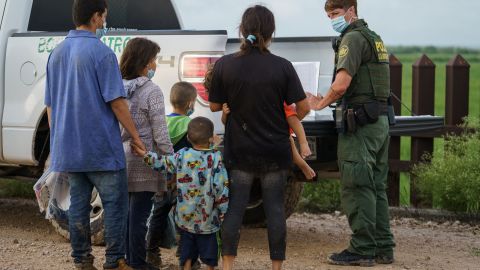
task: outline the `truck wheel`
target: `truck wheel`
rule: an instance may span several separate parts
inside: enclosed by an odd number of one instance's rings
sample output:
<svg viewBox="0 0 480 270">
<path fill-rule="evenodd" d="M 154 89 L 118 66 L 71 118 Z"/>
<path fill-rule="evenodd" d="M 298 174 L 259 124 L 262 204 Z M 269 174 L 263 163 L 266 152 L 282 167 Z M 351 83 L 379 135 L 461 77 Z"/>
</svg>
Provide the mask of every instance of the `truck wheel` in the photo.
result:
<svg viewBox="0 0 480 270">
<path fill-rule="evenodd" d="M 103 207 L 100 197 L 98 193 L 94 187 L 92 193 L 91 204 L 90 221 L 91 241 L 93 245 L 102 245 L 104 244 Z M 69 195 L 55 202 L 50 205 L 54 213 L 54 218 L 50 219 L 52 225 L 58 233 L 70 241 L 68 218 L 68 211 L 70 204 L 70 197 Z M 49 156 L 45 164 L 45 168 L 48 168 L 50 159 Z"/>
<path fill-rule="evenodd" d="M 263 202 L 262 198 L 260 180 L 255 180 L 250 193 L 250 200 L 245 213 L 243 221 L 244 226 L 251 227 L 262 227 L 266 225 L 265 221 L 266 221 L 265 215 L 263 207 Z M 296 178 L 292 172 L 291 172 L 287 181 L 285 193 L 285 202 L 284 200 L 285 213 L 287 219 L 295 210 L 303 189 L 303 183 L 294 181 Z"/>
</svg>

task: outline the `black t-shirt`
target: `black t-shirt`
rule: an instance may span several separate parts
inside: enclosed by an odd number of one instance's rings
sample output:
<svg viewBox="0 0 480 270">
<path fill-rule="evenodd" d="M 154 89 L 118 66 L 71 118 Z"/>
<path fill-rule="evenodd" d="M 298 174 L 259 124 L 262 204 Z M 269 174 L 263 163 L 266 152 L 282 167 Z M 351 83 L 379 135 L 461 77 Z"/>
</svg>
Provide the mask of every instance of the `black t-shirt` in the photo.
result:
<svg viewBox="0 0 480 270">
<path fill-rule="evenodd" d="M 225 148 L 224 157 L 227 168 L 234 169 L 262 171 L 268 171 L 280 169 L 289 169 L 292 164 L 291 148 L 289 138 L 289 129 L 284 110 L 284 103 L 293 104 L 306 98 L 302 85 L 292 64 L 287 60 L 269 53 L 263 55 L 258 49 L 254 48 L 251 53 L 243 56 L 233 54 L 224 56 L 215 63 L 211 87 L 209 91 L 209 101 L 220 104 L 227 103 L 231 112 L 227 119 L 225 131 Z"/>
</svg>

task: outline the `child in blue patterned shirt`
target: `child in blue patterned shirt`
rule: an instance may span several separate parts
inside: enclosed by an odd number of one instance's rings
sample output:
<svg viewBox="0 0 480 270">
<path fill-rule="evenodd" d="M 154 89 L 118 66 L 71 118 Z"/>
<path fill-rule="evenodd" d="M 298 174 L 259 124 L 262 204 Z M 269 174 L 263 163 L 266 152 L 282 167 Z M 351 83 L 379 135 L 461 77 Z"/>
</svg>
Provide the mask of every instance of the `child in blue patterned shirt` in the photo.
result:
<svg viewBox="0 0 480 270">
<path fill-rule="evenodd" d="M 223 165 L 221 152 L 210 147 L 213 142 L 213 135 L 214 125 L 210 120 L 204 117 L 198 117 L 191 120 L 188 126 L 187 136 L 193 147 L 189 148 L 184 148 L 172 155 L 158 157 L 156 153 L 138 150 L 140 154 L 143 154 L 145 163 L 155 170 L 164 171 L 172 174 L 176 174 L 177 204 L 174 211 L 175 222 L 180 229 L 181 245 L 180 263 L 187 270 L 191 269 L 191 264 L 198 258 L 212 270 L 218 265 L 218 232 L 228 207 L 228 177 L 226 169 Z"/>
</svg>

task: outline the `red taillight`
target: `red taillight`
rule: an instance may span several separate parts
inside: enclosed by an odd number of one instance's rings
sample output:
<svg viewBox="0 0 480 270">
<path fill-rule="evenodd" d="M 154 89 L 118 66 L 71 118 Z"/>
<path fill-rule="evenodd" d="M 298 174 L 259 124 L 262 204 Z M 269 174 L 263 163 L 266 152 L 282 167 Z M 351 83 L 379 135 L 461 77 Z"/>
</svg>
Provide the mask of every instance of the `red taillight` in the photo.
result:
<svg viewBox="0 0 480 270">
<path fill-rule="evenodd" d="M 204 77 L 209 67 L 215 63 L 222 55 L 214 54 L 216 55 L 207 55 L 191 54 L 187 54 L 182 57 L 180 71 L 180 80 L 189 82 L 193 84 L 197 90 L 198 98 L 202 103 L 207 104 L 208 102 L 208 93 L 203 85 Z"/>
<path fill-rule="evenodd" d="M 203 84 L 203 82 L 201 83 L 192 83 L 197 90 L 197 94 L 200 99 L 204 102 L 208 102 L 208 93 L 206 89 Z"/>
</svg>

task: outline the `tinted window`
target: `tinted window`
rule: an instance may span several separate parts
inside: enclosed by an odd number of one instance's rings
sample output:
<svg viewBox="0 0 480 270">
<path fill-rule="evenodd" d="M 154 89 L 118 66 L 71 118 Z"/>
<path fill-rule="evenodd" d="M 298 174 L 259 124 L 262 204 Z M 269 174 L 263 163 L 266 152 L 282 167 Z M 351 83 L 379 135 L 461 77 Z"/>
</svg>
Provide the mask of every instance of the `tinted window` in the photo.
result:
<svg viewBox="0 0 480 270">
<path fill-rule="evenodd" d="M 147 30 L 155 30 L 180 29 L 179 22 L 172 4 L 169 0 L 108 0 L 108 12 L 107 23 L 109 28 L 124 29 Z M 74 28 L 71 11 L 72 9 L 73 0 L 34 0 L 28 28 L 29 31 L 67 31 Z"/>
</svg>

